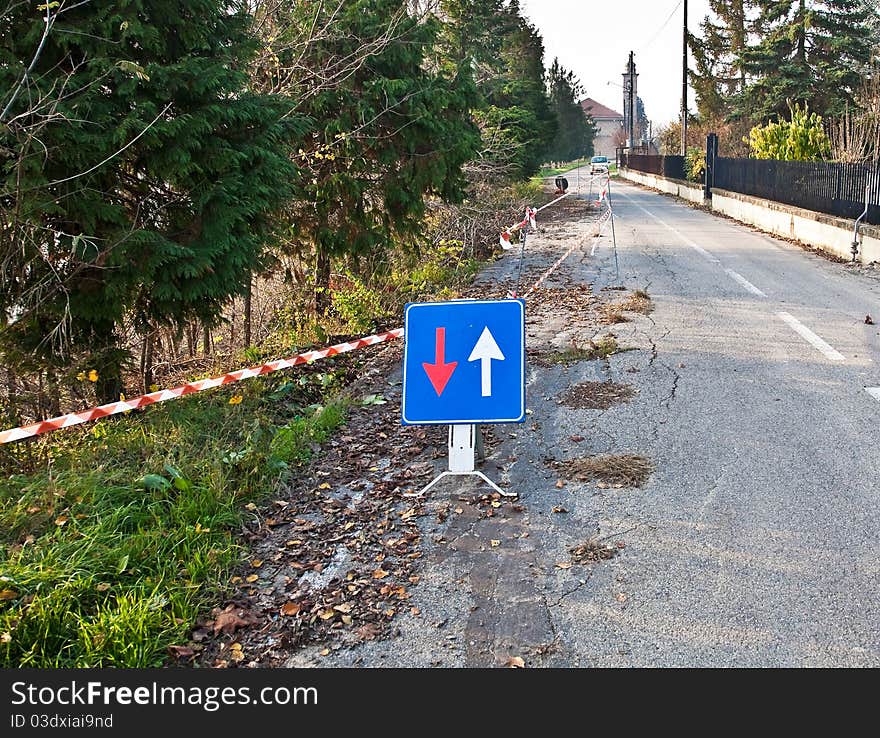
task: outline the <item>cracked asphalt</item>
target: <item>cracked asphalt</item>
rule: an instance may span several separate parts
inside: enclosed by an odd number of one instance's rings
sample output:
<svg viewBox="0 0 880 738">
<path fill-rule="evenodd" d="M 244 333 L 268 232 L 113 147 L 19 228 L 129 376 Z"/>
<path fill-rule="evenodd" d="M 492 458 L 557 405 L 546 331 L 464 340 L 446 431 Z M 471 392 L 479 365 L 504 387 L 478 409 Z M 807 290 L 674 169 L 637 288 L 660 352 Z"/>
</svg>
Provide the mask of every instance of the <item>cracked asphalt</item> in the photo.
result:
<svg viewBox="0 0 880 738">
<path fill-rule="evenodd" d="M 608 236 L 590 256 L 595 211 L 573 210 L 540 223 L 543 232 L 529 239 L 524 272 L 533 278 L 577 238 L 584 242 L 548 281 L 544 299 L 527 300 L 528 422 L 492 428 L 484 472 L 520 497 L 514 502 L 486 500 L 491 490 L 474 482 L 444 481 L 425 501 L 421 582 L 411 589 L 413 613 L 400 617 L 394 639 L 359 643 L 320 654 L 318 645 L 291 656 L 288 666 L 503 666 L 518 656 L 530 667 L 723 666 L 880 666 L 880 457 L 876 447 L 880 402 L 865 389 L 880 386 L 878 326 L 865 324 L 866 313 L 880 319 L 880 281 L 867 270 L 831 263 L 792 245 L 616 179 L 612 186 L 620 274 L 618 280 Z M 548 462 L 599 454 L 642 454 L 656 467 L 644 488 L 619 488 L 594 482 L 566 482 L 562 487 Z M 605 410 L 574 409 L 559 402 L 566 388 L 590 380 L 633 385 L 635 397 Z M 592 337 L 613 332 L 622 350 L 606 359 L 563 364 L 534 361 L 535 356 L 587 344 Z M 596 305 L 622 300 L 636 288 L 648 291 L 655 309 L 649 315 L 627 314 L 631 322 L 602 325 Z M 510 252 L 480 275 L 474 294 L 503 296 L 503 286 L 517 281 L 517 253 Z M 592 538 L 610 544 L 618 553 L 610 561 L 572 566 L 569 548 Z M 843 358 L 835 361 L 803 336 L 816 335 Z M 385 396 L 399 401 L 399 375 L 386 378 Z M 795 331 L 779 314 L 791 315 L 808 333 Z"/>
</svg>

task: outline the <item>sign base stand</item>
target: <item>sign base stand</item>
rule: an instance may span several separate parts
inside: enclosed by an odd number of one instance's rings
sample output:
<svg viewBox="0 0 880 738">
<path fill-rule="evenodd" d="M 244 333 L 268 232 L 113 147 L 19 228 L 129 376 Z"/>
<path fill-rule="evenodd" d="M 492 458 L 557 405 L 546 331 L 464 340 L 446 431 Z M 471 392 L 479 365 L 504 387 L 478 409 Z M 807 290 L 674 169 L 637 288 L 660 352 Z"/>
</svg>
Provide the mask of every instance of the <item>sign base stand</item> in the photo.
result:
<svg viewBox="0 0 880 738">
<path fill-rule="evenodd" d="M 417 493 L 404 493 L 403 497 L 421 497 L 446 477 L 461 476 L 474 476 L 479 477 L 503 497 L 516 498 L 517 494 L 503 490 L 483 473 L 475 469 L 475 461 L 478 456 L 482 461 L 483 455 L 483 448 L 482 435 L 477 425 L 450 425 L 448 437 L 449 469 L 443 472 Z"/>
</svg>

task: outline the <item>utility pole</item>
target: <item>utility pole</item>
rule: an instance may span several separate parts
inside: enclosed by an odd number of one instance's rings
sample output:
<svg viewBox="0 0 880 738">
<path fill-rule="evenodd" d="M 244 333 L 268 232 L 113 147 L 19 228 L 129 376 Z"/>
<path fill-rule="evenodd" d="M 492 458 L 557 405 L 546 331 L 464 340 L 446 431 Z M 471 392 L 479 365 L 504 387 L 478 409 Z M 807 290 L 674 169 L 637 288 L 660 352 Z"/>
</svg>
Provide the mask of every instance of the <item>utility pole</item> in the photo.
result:
<svg viewBox="0 0 880 738">
<path fill-rule="evenodd" d="M 624 107 L 625 119 L 628 136 L 627 146 L 630 150 L 630 154 L 635 146 L 634 130 L 635 128 L 634 123 L 636 112 L 635 102 L 636 96 L 637 74 L 635 73 L 634 52 L 630 51 L 629 58 L 626 70 L 623 76 L 624 88 Z"/>
<path fill-rule="evenodd" d="M 682 87 L 681 110 L 681 141 L 680 152 L 682 156 L 686 156 L 687 142 L 687 100 L 688 74 L 688 28 L 687 24 L 688 12 L 688 0 L 683 0 L 683 46 L 682 69 Z"/>
</svg>

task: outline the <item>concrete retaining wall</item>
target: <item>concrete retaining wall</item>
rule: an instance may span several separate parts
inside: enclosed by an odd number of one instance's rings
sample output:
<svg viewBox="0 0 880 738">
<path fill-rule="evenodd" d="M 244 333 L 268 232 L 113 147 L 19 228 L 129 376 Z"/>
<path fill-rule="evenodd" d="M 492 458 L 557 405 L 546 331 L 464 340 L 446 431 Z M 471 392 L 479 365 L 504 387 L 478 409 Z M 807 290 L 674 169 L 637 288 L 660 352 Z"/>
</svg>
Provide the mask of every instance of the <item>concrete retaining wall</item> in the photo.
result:
<svg viewBox="0 0 880 738">
<path fill-rule="evenodd" d="M 760 198 L 713 188 L 711 201 L 704 203 L 702 188 L 681 181 L 621 168 L 620 175 L 627 179 L 682 198 L 689 201 L 709 205 L 712 210 L 773 234 L 793 239 L 847 260 L 852 258 L 851 248 L 853 229 L 853 221 Z M 880 262 L 880 229 L 876 226 L 861 226 L 859 260 L 865 264 Z"/>
<path fill-rule="evenodd" d="M 700 205 L 704 205 L 704 195 L 702 186 L 694 183 L 681 180 L 673 179 L 629 169 L 621 168 L 620 173 L 622 177 L 641 184 L 681 198 Z"/>
<path fill-rule="evenodd" d="M 851 248 L 853 233 L 853 221 L 746 195 L 713 188 L 712 208 L 718 212 L 771 233 L 800 241 L 847 260 L 852 258 Z M 862 226 L 860 230 L 860 261 L 865 264 L 880 260 L 880 230 L 873 226 Z"/>
</svg>

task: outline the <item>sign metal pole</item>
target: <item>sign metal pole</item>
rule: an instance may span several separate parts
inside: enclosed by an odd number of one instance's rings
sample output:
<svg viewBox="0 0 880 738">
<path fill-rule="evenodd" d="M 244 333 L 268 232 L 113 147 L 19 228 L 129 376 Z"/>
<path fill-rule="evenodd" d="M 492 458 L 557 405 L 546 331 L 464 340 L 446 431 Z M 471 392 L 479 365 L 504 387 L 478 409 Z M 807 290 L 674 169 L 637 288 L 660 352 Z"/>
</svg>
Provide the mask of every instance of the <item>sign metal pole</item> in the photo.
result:
<svg viewBox="0 0 880 738">
<path fill-rule="evenodd" d="M 442 472 L 426 486 L 416 493 L 404 493 L 404 497 L 410 498 L 423 496 L 446 477 L 475 476 L 481 479 L 502 496 L 508 498 L 517 498 L 517 493 L 509 492 L 502 489 L 482 472 L 476 469 L 476 458 L 482 446 L 482 441 L 479 425 L 450 425 L 448 435 L 448 451 L 449 455 L 448 470 Z"/>
</svg>

